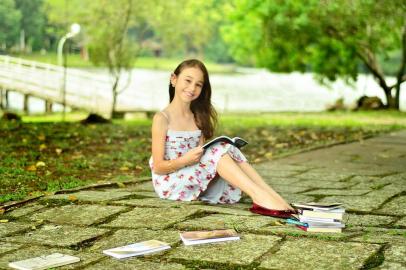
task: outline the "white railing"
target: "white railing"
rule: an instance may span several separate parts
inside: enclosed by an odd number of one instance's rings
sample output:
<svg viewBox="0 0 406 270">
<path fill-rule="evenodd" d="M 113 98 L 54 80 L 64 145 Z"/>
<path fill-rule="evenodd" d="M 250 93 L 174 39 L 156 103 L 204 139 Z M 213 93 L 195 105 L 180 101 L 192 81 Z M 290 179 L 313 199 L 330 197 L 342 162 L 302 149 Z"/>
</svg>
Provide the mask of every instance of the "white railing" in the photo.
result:
<svg viewBox="0 0 406 270">
<path fill-rule="evenodd" d="M 0 87 L 4 89 L 8 89 L 56 103 L 63 103 L 63 98 L 62 89 L 64 68 L 59 66 L 31 61 L 13 57 L 0 55 Z M 111 89 L 112 83 L 109 77 L 71 68 L 67 68 L 65 94 L 66 92 L 65 101 L 67 106 L 74 107 L 101 114 L 105 114 L 111 111 Z"/>
</svg>

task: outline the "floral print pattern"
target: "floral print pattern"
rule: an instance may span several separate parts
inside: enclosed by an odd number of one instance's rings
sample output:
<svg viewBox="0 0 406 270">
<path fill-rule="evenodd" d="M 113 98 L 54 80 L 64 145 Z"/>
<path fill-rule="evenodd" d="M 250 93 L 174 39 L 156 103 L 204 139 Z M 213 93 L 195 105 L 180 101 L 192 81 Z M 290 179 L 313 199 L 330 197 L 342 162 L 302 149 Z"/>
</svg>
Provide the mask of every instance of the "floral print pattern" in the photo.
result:
<svg viewBox="0 0 406 270">
<path fill-rule="evenodd" d="M 201 158 L 199 163 L 188 166 L 166 175 L 158 175 L 153 172 L 153 160 L 151 156 L 149 163 L 152 174 L 152 181 L 155 191 L 160 198 L 172 200 L 185 201 L 199 200 L 206 201 L 213 204 L 218 203 L 224 204 L 238 202 L 241 197 L 241 190 L 231 185 L 218 176 L 216 169 L 218 163 L 221 157 L 227 153 L 237 162 L 246 162 L 247 160 L 239 149 L 230 144 L 221 142 L 217 143 L 206 149 Z M 198 145 L 201 134 L 201 130 L 191 131 L 176 131 L 168 130 L 166 138 L 164 160 L 172 160 L 182 156 L 190 150 L 194 148 Z"/>
</svg>

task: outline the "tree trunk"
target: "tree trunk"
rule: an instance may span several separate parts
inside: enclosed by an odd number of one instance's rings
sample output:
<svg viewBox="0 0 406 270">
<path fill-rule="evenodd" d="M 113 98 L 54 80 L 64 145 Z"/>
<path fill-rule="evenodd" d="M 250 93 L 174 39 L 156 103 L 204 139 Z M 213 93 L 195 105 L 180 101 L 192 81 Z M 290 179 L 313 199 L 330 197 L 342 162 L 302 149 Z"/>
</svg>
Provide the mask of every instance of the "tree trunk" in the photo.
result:
<svg viewBox="0 0 406 270">
<path fill-rule="evenodd" d="M 5 106 L 3 104 L 3 90 L 4 89 L 0 88 L 0 110 L 6 109 L 5 108 Z"/>
<path fill-rule="evenodd" d="M 392 94 L 392 93 L 391 89 L 384 89 L 386 100 L 386 108 L 395 110 L 399 110 L 399 97 L 397 96 L 394 97 Z"/>
<path fill-rule="evenodd" d="M 400 84 L 396 86 L 395 101 L 397 111 L 398 110 L 400 110 L 400 89 L 401 85 Z"/>
<path fill-rule="evenodd" d="M 118 93 L 117 89 L 120 77 L 119 75 L 115 77 L 115 81 L 112 88 L 113 99 L 112 104 L 111 117 L 112 119 L 116 118 L 116 106 Z"/>
</svg>

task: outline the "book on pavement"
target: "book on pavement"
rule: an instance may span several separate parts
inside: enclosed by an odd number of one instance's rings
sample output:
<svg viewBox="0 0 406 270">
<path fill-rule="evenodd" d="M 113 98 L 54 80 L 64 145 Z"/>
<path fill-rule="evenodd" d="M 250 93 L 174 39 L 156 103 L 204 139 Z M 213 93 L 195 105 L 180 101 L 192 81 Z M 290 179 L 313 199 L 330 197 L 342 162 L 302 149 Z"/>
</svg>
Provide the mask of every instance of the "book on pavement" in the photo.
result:
<svg viewBox="0 0 406 270">
<path fill-rule="evenodd" d="M 28 259 L 9 263 L 8 266 L 15 269 L 26 270 L 39 270 L 51 268 L 65 265 L 75 263 L 80 261 L 79 257 L 58 253 L 51 253 L 53 254 L 41 256 Z"/>
<path fill-rule="evenodd" d="M 149 241 L 145 241 L 124 246 L 114 248 L 106 250 L 103 251 L 104 254 L 120 259 L 134 256 L 138 256 L 157 252 L 172 248 L 166 243 L 161 241 L 155 240 L 147 240 Z"/>
<path fill-rule="evenodd" d="M 217 242 L 230 241 L 239 240 L 240 238 L 237 233 L 234 229 L 225 229 L 221 230 L 201 231 L 191 231 L 179 233 L 182 240 L 185 245 L 192 245 L 210 243 Z"/>
</svg>

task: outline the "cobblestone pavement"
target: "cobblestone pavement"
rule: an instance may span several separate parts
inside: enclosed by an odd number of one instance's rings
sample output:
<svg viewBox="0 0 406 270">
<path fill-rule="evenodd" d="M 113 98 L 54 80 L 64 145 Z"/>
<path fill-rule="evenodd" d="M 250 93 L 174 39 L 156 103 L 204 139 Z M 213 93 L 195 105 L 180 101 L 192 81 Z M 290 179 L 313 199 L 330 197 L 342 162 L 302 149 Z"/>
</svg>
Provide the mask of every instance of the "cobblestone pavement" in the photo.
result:
<svg viewBox="0 0 406 270">
<path fill-rule="evenodd" d="M 125 184 L 72 190 L 34 200 L 18 206 L 8 207 L 0 219 L 0 269 L 6 269 L 9 262 L 46 254 L 56 251 L 79 256 L 82 262 L 59 269 L 281 269 L 406 269 L 406 130 L 354 143 L 307 152 L 257 165 L 259 171 L 269 183 L 290 202 L 343 202 L 347 210 L 345 217 L 346 229 L 340 234 L 306 233 L 294 227 L 282 224 L 278 219 L 253 214 L 248 211 L 250 200 L 244 197 L 241 203 L 226 206 L 216 205 L 206 205 L 200 202 L 184 203 L 160 200 L 154 194 L 150 180 L 142 179 Z M 170 244 L 172 249 L 156 254 L 122 260 L 117 260 L 103 255 L 101 250 L 149 239 L 158 239 Z M 241 240 L 228 242 L 195 246 L 184 246 L 180 241 L 179 232 L 185 230 L 214 229 L 234 228 L 241 234 Z"/>
</svg>

